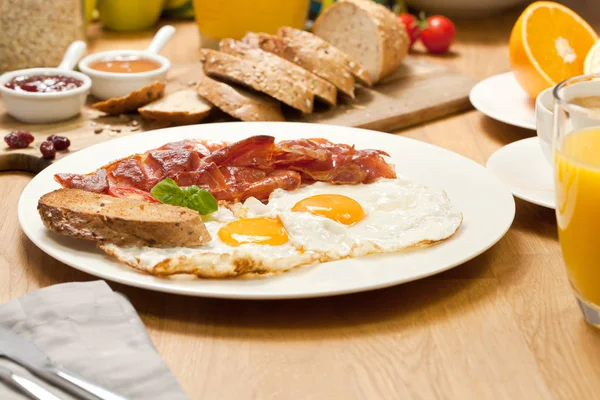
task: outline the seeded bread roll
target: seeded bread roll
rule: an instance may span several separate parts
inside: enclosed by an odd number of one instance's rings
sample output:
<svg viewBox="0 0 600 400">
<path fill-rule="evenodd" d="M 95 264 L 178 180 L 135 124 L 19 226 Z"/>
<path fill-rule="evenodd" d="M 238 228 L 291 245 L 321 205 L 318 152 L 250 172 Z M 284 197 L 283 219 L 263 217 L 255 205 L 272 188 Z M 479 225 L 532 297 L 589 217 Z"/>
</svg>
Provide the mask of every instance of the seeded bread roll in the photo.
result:
<svg viewBox="0 0 600 400">
<path fill-rule="evenodd" d="M 279 68 L 267 62 L 263 63 L 257 63 L 218 51 L 202 48 L 201 53 L 204 66 L 204 72 L 208 75 L 243 85 L 267 94 L 288 105 L 305 113 L 311 113 L 313 109 L 314 94 L 304 83 L 296 81 L 280 73 Z"/>
<path fill-rule="evenodd" d="M 353 58 L 323 39 L 309 32 L 289 27 L 280 27 L 277 33 L 278 36 L 300 43 L 304 46 L 312 51 L 320 53 L 323 58 L 341 66 L 351 73 L 359 83 L 369 87 L 373 85 L 369 72 Z"/>
<path fill-rule="evenodd" d="M 374 84 L 397 68 L 408 52 L 409 44 L 409 39 L 403 24 L 392 12 L 385 7 L 370 0 L 339 0 L 323 12 L 315 22 L 313 29 L 314 33 L 349 55 L 365 67 L 369 72 Z"/>
<path fill-rule="evenodd" d="M 266 95 L 248 90 L 232 84 L 224 83 L 208 77 L 202 71 L 200 77 L 197 81 L 196 90 L 198 94 L 218 108 L 235 118 L 245 121 L 284 121 L 285 119 L 281 111 L 280 103 L 276 100 Z"/>
<path fill-rule="evenodd" d="M 262 33 L 249 33 L 243 38 L 243 42 L 262 49 L 263 50 L 274 54 L 301 67 L 327 81 L 334 85 L 338 90 L 354 99 L 354 93 L 355 81 L 351 73 L 343 66 L 331 60 L 326 51 L 318 51 L 303 43 L 286 38 Z"/>
<path fill-rule="evenodd" d="M 274 54 L 270 53 L 246 43 L 230 39 L 225 39 L 220 42 L 219 47 L 221 51 L 244 59 L 259 64 L 267 64 L 278 70 L 281 76 L 289 77 L 291 80 L 302 83 L 312 91 L 315 97 L 322 100 L 330 105 L 335 105 L 337 98 L 337 91 L 335 86 L 314 74 L 297 65 L 286 60 Z"/>
</svg>

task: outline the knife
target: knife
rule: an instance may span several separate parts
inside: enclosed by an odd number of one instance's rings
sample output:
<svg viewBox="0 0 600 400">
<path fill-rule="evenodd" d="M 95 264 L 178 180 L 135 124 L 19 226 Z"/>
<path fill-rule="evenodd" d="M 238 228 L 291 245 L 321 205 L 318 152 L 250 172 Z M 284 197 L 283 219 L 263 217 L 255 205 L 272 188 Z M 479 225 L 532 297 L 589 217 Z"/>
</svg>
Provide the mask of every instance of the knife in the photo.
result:
<svg viewBox="0 0 600 400">
<path fill-rule="evenodd" d="M 0 356 L 9 359 L 25 368 L 34 374 L 59 387 L 85 400 L 127 400 L 126 398 L 101 387 L 74 373 L 69 371 L 62 367 L 54 364 L 48 358 L 35 344 L 22 338 L 6 329 L 0 327 Z"/>
<path fill-rule="evenodd" d="M 22 375 L 3 367 L 0 367 L 0 379 L 17 388 L 32 398 L 38 400 L 62 400 L 34 381 Z"/>
</svg>

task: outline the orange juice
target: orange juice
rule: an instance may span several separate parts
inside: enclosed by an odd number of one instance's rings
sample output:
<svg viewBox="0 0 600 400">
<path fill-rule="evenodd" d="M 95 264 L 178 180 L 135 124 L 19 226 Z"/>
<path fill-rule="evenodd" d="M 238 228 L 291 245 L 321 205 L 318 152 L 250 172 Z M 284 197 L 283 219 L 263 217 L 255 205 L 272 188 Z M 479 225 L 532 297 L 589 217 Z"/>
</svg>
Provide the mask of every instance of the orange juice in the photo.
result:
<svg viewBox="0 0 600 400">
<path fill-rule="evenodd" d="M 600 307 L 600 127 L 595 127 L 582 130 L 572 133 L 565 137 L 560 150 L 555 153 L 556 210 L 560 241 L 570 281 L 576 292 L 586 301 Z"/>
<path fill-rule="evenodd" d="M 232 38 L 240 39 L 249 31 L 270 33 L 274 34 L 280 26 L 290 26 L 300 29 L 304 28 L 305 21 L 308 14 L 310 0 L 287 0 L 283 1 L 263 0 L 226 0 L 222 1 L 208 0 L 194 0 L 195 19 L 202 35 L 212 39 Z"/>
</svg>

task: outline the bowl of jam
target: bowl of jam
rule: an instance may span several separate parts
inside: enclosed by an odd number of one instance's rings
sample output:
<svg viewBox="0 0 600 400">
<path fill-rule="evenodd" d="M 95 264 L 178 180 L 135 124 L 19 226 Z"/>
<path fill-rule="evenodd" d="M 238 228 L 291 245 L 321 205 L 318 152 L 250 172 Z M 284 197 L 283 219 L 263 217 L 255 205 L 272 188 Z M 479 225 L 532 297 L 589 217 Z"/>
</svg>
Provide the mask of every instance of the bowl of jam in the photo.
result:
<svg viewBox="0 0 600 400">
<path fill-rule="evenodd" d="M 32 68 L 5 73 L 0 78 L 0 91 L 5 106 L 8 113 L 20 121 L 28 123 L 48 123 L 66 120 L 79 114 L 91 87 L 91 79 L 82 73 L 61 68 Z"/>
</svg>

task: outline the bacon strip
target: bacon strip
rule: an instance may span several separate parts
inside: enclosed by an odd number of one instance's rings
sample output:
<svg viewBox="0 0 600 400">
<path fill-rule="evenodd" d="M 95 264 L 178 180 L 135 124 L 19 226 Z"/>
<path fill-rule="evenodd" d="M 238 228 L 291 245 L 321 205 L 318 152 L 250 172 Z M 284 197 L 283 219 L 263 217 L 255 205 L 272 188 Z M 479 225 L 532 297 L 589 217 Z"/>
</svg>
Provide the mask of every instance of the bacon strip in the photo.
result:
<svg viewBox="0 0 600 400">
<path fill-rule="evenodd" d="M 275 189 L 295 190 L 303 183 L 322 181 L 334 184 L 349 184 L 370 183 L 380 178 L 396 178 L 394 167 L 386 162 L 384 157 L 389 155 L 382 150 L 358 150 L 348 144 L 336 144 L 321 138 L 290 140 L 276 144 L 272 136 L 260 135 L 247 138 L 230 144 L 189 139 L 171 143 L 142 154 L 137 154 L 115 161 L 88 175 L 58 174 L 54 177 L 63 187 L 76 188 L 101 193 L 108 193 L 110 188 L 125 187 L 134 188 L 149 192 L 157 183 L 166 178 L 172 178 L 181 186 L 196 185 L 207 189 L 219 200 L 242 201 L 251 196 L 265 201 Z"/>
</svg>

